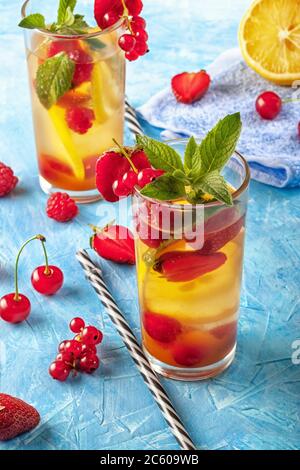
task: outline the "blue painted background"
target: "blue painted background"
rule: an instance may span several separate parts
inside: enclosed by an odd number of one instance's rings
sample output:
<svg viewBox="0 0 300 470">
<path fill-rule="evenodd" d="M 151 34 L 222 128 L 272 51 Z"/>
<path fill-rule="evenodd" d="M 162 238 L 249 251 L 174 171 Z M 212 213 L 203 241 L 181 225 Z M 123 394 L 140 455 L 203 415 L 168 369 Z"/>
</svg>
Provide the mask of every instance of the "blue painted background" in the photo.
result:
<svg viewBox="0 0 300 470">
<path fill-rule="evenodd" d="M 31 270 L 43 260 L 38 244 L 28 247 L 21 261 L 21 291 L 31 298 L 33 310 L 28 322 L 17 326 L 0 323 L 0 390 L 20 397 L 36 406 L 42 415 L 41 425 L 33 432 L 9 442 L 0 444 L 0 449 L 178 449 L 175 442 L 128 354 L 92 290 L 86 282 L 75 258 L 75 249 L 88 246 L 89 231 L 87 223 L 104 223 L 111 219 L 112 208 L 103 203 L 82 207 L 80 215 L 73 223 L 60 225 L 45 216 L 46 196 L 41 193 L 38 183 L 22 35 L 16 26 L 19 18 L 20 0 L 0 0 L 1 22 L 0 47 L 0 160 L 12 165 L 21 182 L 14 194 L 0 200 L 0 296 L 12 290 L 14 257 L 21 242 L 35 233 L 42 232 L 47 236 L 50 260 L 63 268 L 66 279 L 65 287 L 57 297 L 46 299 L 31 291 L 29 281 Z M 251 187 L 238 354 L 236 361 L 229 371 L 217 379 L 192 384 L 163 381 L 199 449 L 300 449 L 300 366 L 291 364 L 292 344 L 300 335 L 299 265 L 300 259 L 300 205 L 299 190 L 278 190 L 253 182 Z M 145 0 L 145 14 L 148 20 L 151 42 L 151 54 L 128 67 L 127 93 L 133 105 L 140 105 L 169 82 L 171 76 L 186 69 L 193 70 L 205 66 L 224 50 L 236 45 L 236 32 L 239 20 L 250 0 L 181 0 L 164 0 Z M 58 343 L 69 336 L 68 324 L 73 315 L 81 315 L 104 330 L 105 340 L 101 348 L 102 367 L 93 377 L 83 376 L 63 384 L 55 383 L 47 374 L 48 365 L 55 356 Z M 107 281 L 135 331 L 139 335 L 139 325 L 134 268 L 120 268 L 108 263 L 103 263 Z"/>
</svg>

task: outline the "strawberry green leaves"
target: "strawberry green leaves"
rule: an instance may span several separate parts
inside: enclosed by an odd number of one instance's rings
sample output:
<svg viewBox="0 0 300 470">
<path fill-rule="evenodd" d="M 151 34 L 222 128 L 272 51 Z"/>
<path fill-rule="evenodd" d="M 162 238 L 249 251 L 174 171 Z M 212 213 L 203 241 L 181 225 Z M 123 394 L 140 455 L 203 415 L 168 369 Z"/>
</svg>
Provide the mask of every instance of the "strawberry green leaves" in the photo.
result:
<svg viewBox="0 0 300 470">
<path fill-rule="evenodd" d="M 19 24 L 19 28 L 20 27 L 28 29 L 46 29 L 46 25 L 44 16 L 40 14 L 36 13 L 37 14 L 33 14 L 26 16 L 28 17 L 23 18 Z"/>
<path fill-rule="evenodd" d="M 236 147 L 242 128 L 240 114 L 236 113 L 228 116 L 221 120 L 208 134 L 199 146 L 193 136 L 190 139 L 185 150 L 183 165 L 180 155 L 172 147 L 144 136 L 137 136 L 137 143 L 145 152 L 154 168 L 163 170 L 167 173 L 142 189 L 142 195 L 161 200 L 169 200 L 181 198 L 185 198 L 194 203 L 203 203 L 203 194 L 209 194 L 217 200 L 230 206 L 233 204 L 231 191 L 221 172 L 224 167 L 231 157 Z"/>
<path fill-rule="evenodd" d="M 62 52 L 52 58 L 48 59 L 42 64 L 39 67 L 36 78 L 36 88 L 37 94 L 41 102 L 46 109 L 50 109 L 65 93 L 71 89 L 75 68 L 75 63 L 70 59 L 66 53 Z"/>
</svg>

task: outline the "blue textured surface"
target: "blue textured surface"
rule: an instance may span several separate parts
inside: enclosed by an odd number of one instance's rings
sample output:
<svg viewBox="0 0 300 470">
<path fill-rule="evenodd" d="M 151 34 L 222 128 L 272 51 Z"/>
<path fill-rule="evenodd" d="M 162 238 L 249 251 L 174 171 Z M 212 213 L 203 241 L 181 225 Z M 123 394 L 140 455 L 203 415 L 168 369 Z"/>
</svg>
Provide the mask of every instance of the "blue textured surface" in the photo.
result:
<svg viewBox="0 0 300 470">
<path fill-rule="evenodd" d="M 39 191 L 22 37 L 16 26 L 20 1 L 1 2 L 1 31 L 0 40 L 1 66 L 0 101 L 1 105 L 0 130 L 0 160 L 11 163 L 22 182 L 11 196 L 0 200 L 1 237 L 0 242 L 0 295 L 12 290 L 14 256 L 22 241 L 34 233 L 43 232 L 48 238 L 50 260 L 65 269 L 66 285 L 58 296 L 46 300 L 29 289 L 29 277 L 32 269 L 42 261 L 38 245 L 32 245 L 24 254 L 21 265 L 21 290 L 31 298 L 33 307 L 29 322 L 16 326 L 0 323 L 1 367 L 0 390 L 20 397 L 36 406 L 41 413 L 42 422 L 36 430 L 15 440 L 0 444 L 0 449 L 176 449 L 177 445 L 127 352 L 92 290 L 86 282 L 75 258 L 76 248 L 88 246 L 89 230 L 86 224 L 110 221 L 112 208 L 105 204 L 96 204 L 81 208 L 80 216 L 71 224 L 59 225 L 45 216 L 46 197 Z M 278 190 L 253 182 L 251 190 L 238 352 L 236 361 L 229 371 L 216 380 L 191 384 L 163 381 L 199 449 L 300 449 L 300 367 L 291 363 L 292 342 L 300 337 L 299 265 L 300 241 L 299 236 L 300 214 L 299 190 Z M 127 89 L 131 102 L 139 106 L 167 84 L 171 76 L 187 68 L 194 69 L 208 64 L 222 51 L 235 45 L 238 20 L 249 1 L 243 0 L 182 1 L 165 0 L 163 10 L 159 0 L 145 0 L 151 38 L 151 54 L 129 68 Z M 105 340 L 101 349 L 102 367 L 94 377 L 84 376 L 64 384 L 52 381 L 47 374 L 48 363 L 54 358 L 58 342 L 68 336 L 68 322 L 75 315 L 81 315 L 104 330 Z M 110 263 L 103 263 L 107 281 L 135 331 L 139 334 L 139 325 L 134 268 L 118 268 Z"/>
</svg>

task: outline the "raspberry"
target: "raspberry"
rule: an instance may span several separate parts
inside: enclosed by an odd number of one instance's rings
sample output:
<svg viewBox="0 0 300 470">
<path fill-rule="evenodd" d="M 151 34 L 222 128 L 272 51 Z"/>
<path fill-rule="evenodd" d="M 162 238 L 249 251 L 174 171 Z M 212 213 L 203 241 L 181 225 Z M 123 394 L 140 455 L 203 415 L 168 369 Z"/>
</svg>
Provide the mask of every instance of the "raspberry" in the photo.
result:
<svg viewBox="0 0 300 470">
<path fill-rule="evenodd" d="M 88 108 L 78 107 L 74 107 L 67 110 L 66 115 L 66 120 L 68 125 L 70 129 L 77 133 L 82 134 L 87 133 L 89 129 L 93 126 L 93 122 L 95 118 L 94 112 Z"/>
<path fill-rule="evenodd" d="M 0 197 L 2 197 L 10 193 L 16 186 L 18 182 L 18 179 L 14 174 L 11 168 L 5 165 L 4 163 L 0 162 Z"/>
<path fill-rule="evenodd" d="M 85 82 L 90 80 L 93 67 L 92 59 L 91 56 L 84 51 L 80 49 L 76 49 L 68 53 L 69 57 L 76 63 L 75 70 L 73 78 L 73 85 L 78 86 Z"/>
<path fill-rule="evenodd" d="M 59 222 L 65 222 L 69 221 L 75 217 L 76 217 L 79 211 L 77 206 L 74 200 L 70 198 L 70 196 L 66 193 L 62 193 L 58 192 L 51 195 L 48 201 L 46 210 L 48 217 L 53 219 Z"/>
</svg>

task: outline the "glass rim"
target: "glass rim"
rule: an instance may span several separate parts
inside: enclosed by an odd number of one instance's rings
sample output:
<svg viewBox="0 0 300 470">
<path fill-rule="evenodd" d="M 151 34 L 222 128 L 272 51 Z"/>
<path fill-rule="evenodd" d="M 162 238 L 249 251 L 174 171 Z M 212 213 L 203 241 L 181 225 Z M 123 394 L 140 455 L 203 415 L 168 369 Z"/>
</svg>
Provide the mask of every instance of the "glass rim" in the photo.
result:
<svg viewBox="0 0 300 470">
<path fill-rule="evenodd" d="M 141 192 L 136 186 L 134 189 L 134 194 L 141 198 L 154 204 L 159 204 L 163 206 L 171 206 L 175 209 L 182 210 L 182 209 L 187 210 L 189 206 L 192 210 L 198 206 L 204 206 L 205 208 L 216 207 L 221 207 L 227 204 L 220 201 L 216 201 L 204 203 L 190 204 L 176 204 L 176 200 L 172 201 L 163 201 L 145 196 Z M 236 150 L 232 154 L 231 158 L 235 155 L 239 160 L 242 164 L 245 170 L 245 175 L 242 183 L 238 189 L 232 194 L 233 202 L 242 194 L 248 189 L 250 181 L 250 168 L 246 160 L 241 153 Z M 188 138 L 184 139 L 174 139 L 166 141 L 167 144 L 184 143 L 188 141 Z"/>
<path fill-rule="evenodd" d="M 34 29 L 30 31 L 35 31 L 46 36 L 49 36 L 58 39 L 65 39 L 69 40 L 80 39 L 90 39 L 96 37 L 102 36 L 102 35 L 110 33 L 120 28 L 124 23 L 124 19 L 120 18 L 118 22 L 106 29 L 91 33 L 82 34 L 74 35 L 64 35 L 60 33 L 54 33 L 50 31 L 38 28 Z M 21 8 L 21 14 L 23 20 L 26 16 L 26 9 L 31 0 L 26 0 L 23 4 Z"/>
</svg>

